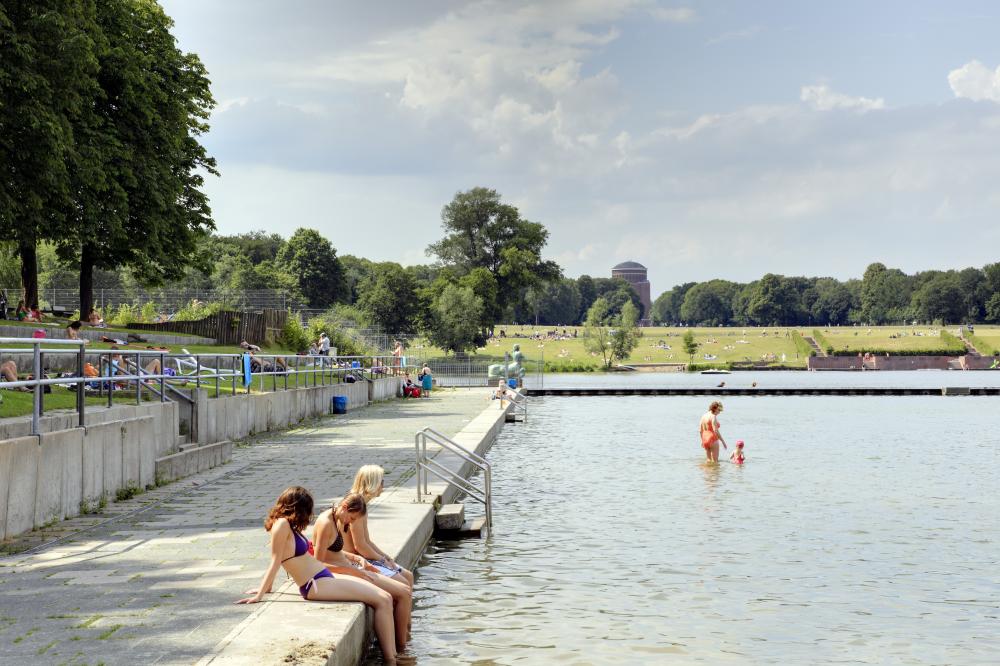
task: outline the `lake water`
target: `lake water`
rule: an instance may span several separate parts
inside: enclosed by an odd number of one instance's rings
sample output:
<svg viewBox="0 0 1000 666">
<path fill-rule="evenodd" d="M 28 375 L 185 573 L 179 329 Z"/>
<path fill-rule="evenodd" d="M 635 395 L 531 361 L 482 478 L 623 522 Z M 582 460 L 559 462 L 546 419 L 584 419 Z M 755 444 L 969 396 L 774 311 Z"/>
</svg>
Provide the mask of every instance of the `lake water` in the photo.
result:
<svg viewBox="0 0 1000 666">
<path fill-rule="evenodd" d="M 730 397 L 720 420 L 727 440 L 746 439 L 747 465 L 705 465 L 695 431 L 708 399 L 681 397 L 533 398 L 528 424 L 508 424 L 488 456 L 494 466 L 495 526 L 492 538 L 433 543 L 419 568 L 411 652 L 420 664 L 845 663 L 1000 664 L 1000 498 L 1000 401 L 993 397 Z M 784 386 L 800 377 L 812 380 L 893 378 L 892 385 L 910 385 L 924 374 L 934 387 L 974 377 L 973 386 L 992 373 L 764 373 L 756 379 Z M 656 380 L 698 381 L 699 375 L 656 375 Z"/>
</svg>

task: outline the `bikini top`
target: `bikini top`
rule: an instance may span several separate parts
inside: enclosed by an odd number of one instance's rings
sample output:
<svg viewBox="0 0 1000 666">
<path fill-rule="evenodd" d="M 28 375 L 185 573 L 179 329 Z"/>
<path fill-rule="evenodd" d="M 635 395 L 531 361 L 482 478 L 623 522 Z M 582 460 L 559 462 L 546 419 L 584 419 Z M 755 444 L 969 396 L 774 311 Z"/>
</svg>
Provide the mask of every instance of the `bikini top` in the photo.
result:
<svg viewBox="0 0 1000 666">
<path fill-rule="evenodd" d="M 337 527 L 336 523 L 336 519 L 333 520 L 335 530 L 337 531 L 337 536 L 333 543 L 327 549 L 333 552 L 340 552 L 343 548 L 344 542 L 343 535 Z M 345 527 L 345 531 L 349 531 L 349 525 Z"/>
<path fill-rule="evenodd" d="M 293 537 L 295 545 L 294 555 L 282 561 L 283 563 L 289 560 L 303 555 L 309 552 L 309 540 L 296 530 L 293 530 Z"/>
</svg>

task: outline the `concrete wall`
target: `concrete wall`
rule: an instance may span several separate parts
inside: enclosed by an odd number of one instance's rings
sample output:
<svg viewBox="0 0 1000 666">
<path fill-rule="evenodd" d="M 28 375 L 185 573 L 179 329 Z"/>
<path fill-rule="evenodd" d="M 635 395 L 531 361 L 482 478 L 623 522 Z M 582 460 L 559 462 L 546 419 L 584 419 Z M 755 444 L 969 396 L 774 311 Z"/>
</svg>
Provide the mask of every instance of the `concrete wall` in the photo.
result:
<svg viewBox="0 0 1000 666">
<path fill-rule="evenodd" d="M 398 377 L 376 379 L 372 383 L 361 381 L 351 384 L 346 383 L 297 389 L 267 393 L 209 398 L 208 391 L 203 389 L 195 392 L 197 420 L 195 430 L 198 442 L 204 444 L 228 440 L 239 440 L 253 434 L 286 428 L 305 419 L 329 414 L 332 396 L 347 396 L 349 410 L 369 404 L 369 391 L 374 396 L 372 402 L 394 398 L 398 393 L 401 381 Z"/>
<path fill-rule="evenodd" d="M 118 490 L 128 487 L 144 488 L 155 481 L 156 418 L 143 416 L 126 421 L 111 421 L 85 428 L 76 428 L 0 441 L 0 537 L 7 538 L 60 519 L 78 515 L 83 501 L 95 506 L 104 497 L 113 499 Z"/>
<path fill-rule="evenodd" d="M 88 428 L 112 421 L 126 421 L 147 416 L 153 418 L 157 455 L 163 455 L 175 446 L 178 431 L 180 406 L 173 402 L 146 402 L 139 405 L 116 405 L 110 408 L 90 406 L 85 412 L 85 423 Z M 60 411 L 42 416 L 40 420 L 40 431 L 44 433 L 55 432 L 76 428 L 78 424 L 78 414 L 74 411 Z M 31 431 L 31 417 L 14 417 L 0 420 L 0 441 L 28 436 Z"/>
<path fill-rule="evenodd" d="M 893 356 L 875 355 L 866 361 L 856 356 L 811 357 L 808 360 L 808 369 L 813 370 L 861 370 L 863 364 L 867 370 L 886 370 L 891 371 L 936 369 L 945 370 L 960 367 L 971 369 L 987 369 L 993 362 L 992 358 L 986 357 L 931 355 Z"/>
<path fill-rule="evenodd" d="M 118 490 L 129 487 L 145 488 L 159 481 L 169 481 L 213 467 L 231 459 L 233 441 L 255 433 L 286 428 L 302 420 L 329 414 L 332 396 L 347 396 L 349 410 L 368 405 L 370 392 L 380 400 L 396 397 L 402 380 L 392 377 L 366 382 L 323 386 L 263 394 L 241 395 L 209 399 L 206 390 L 195 390 L 198 443 L 183 445 L 184 450 L 177 451 L 184 438 L 178 438 L 181 405 L 171 402 L 154 402 L 93 410 L 86 413 L 86 428 L 77 427 L 76 412 L 54 414 L 43 417 L 40 436 L 30 436 L 30 418 L 5 419 L 0 425 L 0 539 L 14 536 L 52 521 L 77 515 L 83 502 L 95 506 L 103 497 L 113 501 Z"/>
</svg>

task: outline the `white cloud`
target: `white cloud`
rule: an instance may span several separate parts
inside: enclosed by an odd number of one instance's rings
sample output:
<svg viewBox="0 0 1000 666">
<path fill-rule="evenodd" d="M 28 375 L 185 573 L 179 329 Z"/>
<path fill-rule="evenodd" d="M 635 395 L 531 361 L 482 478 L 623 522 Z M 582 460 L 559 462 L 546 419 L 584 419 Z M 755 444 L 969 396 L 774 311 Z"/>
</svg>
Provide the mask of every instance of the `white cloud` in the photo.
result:
<svg viewBox="0 0 1000 666">
<path fill-rule="evenodd" d="M 955 97 L 976 100 L 989 100 L 1000 103 L 1000 66 L 996 70 L 992 70 L 977 60 L 973 60 L 960 67 L 949 72 L 948 81 Z"/>
<path fill-rule="evenodd" d="M 696 20 L 696 13 L 693 9 L 685 7 L 677 8 L 671 8 L 655 7 L 650 12 L 652 17 L 660 21 L 679 23 L 686 23 Z"/>
<path fill-rule="evenodd" d="M 800 99 L 817 109 L 823 111 L 838 109 L 851 109 L 863 112 L 884 109 L 885 103 L 883 98 L 874 99 L 863 97 L 855 97 L 835 92 L 825 85 L 804 86 L 801 88 Z"/>
<path fill-rule="evenodd" d="M 754 25 L 738 30 L 728 31 L 714 37 L 706 41 L 706 45 L 712 45 L 724 42 L 750 38 L 758 34 L 762 31 L 762 27 Z"/>
</svg>

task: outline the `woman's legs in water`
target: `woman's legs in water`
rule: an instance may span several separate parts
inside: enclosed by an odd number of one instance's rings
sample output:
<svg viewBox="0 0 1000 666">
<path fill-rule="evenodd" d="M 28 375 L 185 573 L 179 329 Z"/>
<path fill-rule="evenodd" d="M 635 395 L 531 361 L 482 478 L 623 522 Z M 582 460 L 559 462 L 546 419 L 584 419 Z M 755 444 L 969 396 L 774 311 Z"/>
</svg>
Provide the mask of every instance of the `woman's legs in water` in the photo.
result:
<svg viewBox="0 0 1000 666">
<path fill-rule="evenodd" d="M 373 584 L 391 594 L 393 602 L 393 613 L 395 628 L 397 650 L 403 651 L 409 636 L 409 628 L 412 609 L 412 594 L 411 589 L 405 582 L 379 574 L 375 574 L 376 579 Z"/>
<path fill-rule="evenodd" d="M 715 441 L 711 446 L 710 453 L 710 460 L 713 462 L 718 462 L 720 446 L 719 442 Z"/>
<path fill-rule="evenodd" d="M 345 578 L 323 578 L 316 580 L 308 595 L 308 600 L 327 601 L 356 601 L 364 603 L 374 609 L 374 627 L 385 663 L 390 666 L 396 665 L 396 652 L 393 628 L 393 600 L 389 593 L 364 580 L 344 577 Z"/>
</svg>

